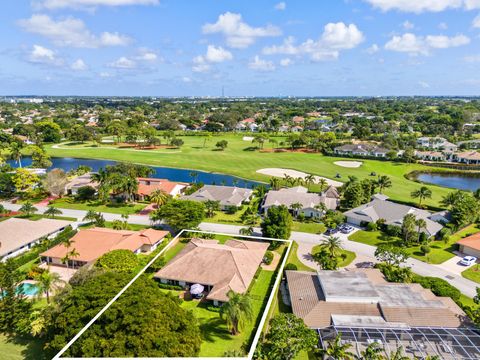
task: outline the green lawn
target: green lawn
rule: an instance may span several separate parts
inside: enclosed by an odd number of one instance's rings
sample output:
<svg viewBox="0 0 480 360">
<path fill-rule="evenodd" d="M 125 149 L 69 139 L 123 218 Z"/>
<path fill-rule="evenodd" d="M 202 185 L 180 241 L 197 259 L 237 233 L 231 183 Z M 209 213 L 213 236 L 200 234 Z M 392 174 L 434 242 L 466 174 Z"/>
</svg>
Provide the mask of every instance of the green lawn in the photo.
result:
<svg viewBox="0 0 480 360">
<path fill-rule="evenodd" d="M 293 242 L 291 250 L 288 258 L 286 264 L 290 263 L 296 265 L 298 271 L 315 271 L 315 270 L 303 264 L 299 259 L 297 255 L 298 244 L 295 242 Z"/>
<path fill-rule="evenodd" d="M 24 339 L 16 337 L 9 337 L 4 334 L 0 334 L 0 358 L 3 360 L 39 360 L 51 358 L 46 356 L 43 350 L 44 345 L 42 341 L 34 339 Z"/>
<path fill-rule="evenodd" d="M 293 221 L 292 231 L 309 233 L 316 234 L 322 233 L 325 232 L 326 228 L 324 224 L 320 223 L 312 222 L 303 222 Z"/>
<path fill-rule="evenodd" d="M 79 210 L 86 210 L 84 211 L 92 210 L 96 212 L 103 212 L 119 214 L 133 214 L 137 213 L 147 206 L 144 204 L 122 204 L 118 205 L 108 204 L 102 204 L 96 201 L 76 202 L 69 198 L 61 198 L 53 201 L 52 205 L 59 208 Z"/>
<path fill-rule="evenodd" d="M 240 218 L 241 218 L 242 213 L 246 211 L 248 207 L 244 206 L 241 210 L 238 211 L 234 214 L 228 214 L 222 211 L 216 211 L 214 216 L 210 218 L 206 218 L 206 221 L 213 223 L 219 223 L 235 225 L 243 225 L 243 224 Z"/>
<path fill-rule="evenodd" d="M 346 250 L 341 250 L 340 253 L 340 255 L 345 254 L 345 259 L 343 260 L 339 263 L 339 267 L 345 267 L 351 264 L 354 259 L 356 258 L 356 254 L 354 252 Z M 322 250 L 320 245 L 316 245 L 312 250 L 312 254 L 314 254 Z"/>
<path fill-rule="evenodd" d="M 33 221 L 37 221 L 41 219 L 51 219 L 51 217 L 41 214 L 34 214 L 29 216 L 23 215 L 14 216 L 17 218 L 27 219 Z M 74 221 L 77 221 L 77 219 L 75 218 L 60 216 L 54 216 L 56 217 L 52 218 L 56 220 Z"/>
<path fill-rule="evenodd" d="M 388 175 L 392 181 L 392 187 L 384 192 L 393 199 L 403 201 L 411 201 L 410 193 L 422 185 L 407 179 L 403 176 L 415 170 L 430 170 L 434 168 L 416 164 L 405 164 L 393 162 L 372 160 L 363 160 L 363 165 L 358 168 L 346 168 L 335 165 L 335 161 L 341 160 L 341 158 L 324 156 L 320 154 L 295 152 L 280 152 L 276 153 L 253 151 L 247 149 L 252 146 L 251 142 L 241 140 L 244 134 L 218 134 L 208 141 L 204 147 L 204 136 L 181 136 L 185 144 L 179 149 L 140 150 L 128 149 L 120 149 L 111 144 L 93 147 L 89 143 L 53 148 L 51 144 L 45 147 L 50 156 L 59 156 L 102 159 L 108 159 L 120 161 L 126 161 L 151 165 L 172 167 L 225 173 L 249 179 L 268 182 L 269 177 L 255 172 L 260 169 L 273 167 L 294 169 L 334 179 L 337 172 L 341 176 L 340 180 L 345 181 L 350 174 L 362 178 L 371 178 L 369 173 L 374 172 L 383 175 Z M 434 196 L 426 201 L 427 205 L 437 205 L 442 196 L 451 190 L 433 185 L 428 185 Z M 214 151 L 214 144 L 221 139 L 228 140 L 228 147 L 223 151 Z M 265 149 L 271 145 L 267 144 Z"/>
<path fill-rule="evenodd" d="M 480 265 L 477 264 L 470 267 L 466 270 L 461 273 L 463 277 L 464 277 L 475 282 L 480 283 Z"/>
<path fill-rule="evenodd" d="M 188 243 L 179 241 L 165 252 L 163 256 L 165 260 L 165 263 L 167 263 L 177 255 L 187 244 Z"/>
<path fill-rule="evenodd" d="M 137 231 L 142 230 L 150 227 L 150 226 L 138 224 L 133 224 L 129 223 L 128 225 L 128 229 L 126 230 Z M 93 224 L 89 224 L 80 226 L 81 229 L 87 229 L 95 227 L 95 224 L 91 223 Z M 113 228 L 113 222 L 106 221 L 104 225 L 105 228 Z"/>
<path fill-rule="evenodd" d="M 452 251 L 455 250 L 455 243 L 460 235 L 456 234 L 452 235 L 448 242 L 440 241 L 432 241 L 429 245 L 432 251 L 426 256 L 420 251 L 420 246 L 404 247 L 400 239 L 391 237 L 380 231 L 357 231 L 349 237 L 349 240 L 358 242 L 374 246 L 377 246 L 381 244 L 390 244 L 404 248 L 408 253 L 412 257 L 422 261 L 434 264 L 440 264 L 453 257 L 454 255 Z"/>
</svg>

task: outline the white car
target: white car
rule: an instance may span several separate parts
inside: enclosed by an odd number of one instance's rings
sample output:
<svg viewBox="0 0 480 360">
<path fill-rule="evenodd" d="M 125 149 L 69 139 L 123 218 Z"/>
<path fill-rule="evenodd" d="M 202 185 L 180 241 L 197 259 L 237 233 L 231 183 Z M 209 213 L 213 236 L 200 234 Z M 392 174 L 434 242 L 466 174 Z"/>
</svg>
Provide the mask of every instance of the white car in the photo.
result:
<svg viewBox="0 0 480 360">
<path fill-rule="evenodd" d="M 460 262 L 460 264 L 466 266 L 470 266 L 476 263 L 477 259 L 476 257 L 470 256 L 465 256 Z"/>
</svg>

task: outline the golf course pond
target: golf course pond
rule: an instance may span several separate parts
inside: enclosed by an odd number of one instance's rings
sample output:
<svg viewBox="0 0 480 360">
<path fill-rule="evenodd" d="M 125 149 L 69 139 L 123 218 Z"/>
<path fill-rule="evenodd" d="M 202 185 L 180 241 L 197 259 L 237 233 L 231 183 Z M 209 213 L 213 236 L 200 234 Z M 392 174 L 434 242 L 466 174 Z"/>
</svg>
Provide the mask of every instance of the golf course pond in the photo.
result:
<svg viewBox="0 0 480 360">
<path fill-rule="evenodd" d="M 205 184 L 211 184 L 233 186 L 252 188 L 261 184 L 260 182 L 252 181 L 229 175 L 216 173 L 207 172 L 189 169 L 183 169 L 164 167 L 150 166 L 154 171 L 151 177 L 166 179 L 173 181 L 184 182 L 201 182 Z M 85 159 L 66 157 L 51 157 L 52 165 L 49 169 L 58 168 L 68 171 L 76 168 L 80 165 L 89 166 L 94 172 L 109 165 L 115 165 L 117 161 L 89 159 Z M 26 157 L 21 160 L 23 167 L 30 166 L 32 162 L 31 157 Z M 7 162 L 13 167 L 18 167 L 18 164 L 12 159 Z M 195 180 L 192 175 L 192 172 L 196 174 Z"/>
<path fill-rule="evenodd" d="M 475 191 L 480 188 L 480 173 L 468 173 L 454 172 L 422 173 L 420 172 L 415 174 L 415 179 L 421 182 L 432 184 L 444 187 L 455 188 L 455 189 Z"/>
</svg>

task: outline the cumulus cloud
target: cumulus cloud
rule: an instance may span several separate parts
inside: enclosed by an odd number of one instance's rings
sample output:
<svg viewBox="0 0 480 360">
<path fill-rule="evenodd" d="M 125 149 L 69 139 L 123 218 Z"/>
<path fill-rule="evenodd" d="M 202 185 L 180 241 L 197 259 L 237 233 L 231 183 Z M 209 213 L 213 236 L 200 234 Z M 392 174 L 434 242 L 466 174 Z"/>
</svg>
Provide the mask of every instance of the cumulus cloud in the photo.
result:
<svg viewBox="0 0 480 360">
<path fill-rule="evenodd" d="M 471 10 L 480 8 L 480 0 L 364 0 L 373 6 L 383 11 L 397 10 L 397 11 L 418 13 L 427 12 L 440 12 L 449 9 L 463 8 L 467 10 Z"/>
<path fill-rule="evenodd" d="M 120 57 L 120 58 L 108 64 L 109 67 L 117 69 L 133 69 L 137 67 L 137 63 L 133 60 L 130 59 L 126 57 Z"/>
<path fill-rule="evenodd" d="M 424 81 L 420 81 L 419 80 L 418 85 L 425 89 L 430 88 L 430 84 Z"/>
<path fill-rule="evenodd" d="M 210 64 L 215 63 L 219 63 L 233 59 L 233 56 L 231 52 L 227 50 L 220 46 L 216 47 L 213 45 L 208 45 L 206 54 L 197 56 L 193 60 L 194 65 L 192 69 L 195 72 L 205 72 L 209 71 L 211 67 Z"/>
<path fill-rule="evenodd" d="M 275 66 L 272 61 L 270 61 L 262 59 L 257 55 L 256 55 L 253 60 L 248 63 L 248 67 L 253 70 L 260 71 L 264 71 L 266 72 L 275 70 Z"/>
<path fill-rule="evenodd" d="M 461 34 L 451 37 L 440 35 L 417 36 L 412 33 L 406 33 L 400 36 L 393 36 L 385 45 L 385 49 L 398 52 L 403 52 L 415 55 L 427 55 L 434 49 L 443 49 L 465 45 L 469 43 L 470 39 L 466 36 Z"/>
<path fill-rule="evenodd" d="M 286 8 L 286 2 L 280 2 L 278 3 L 273 7 L 277 10 L 282 11 L 284 11 Z"/>
<path fill-rule="evenodd" d="M 49 39 L 59 46 L 65 46 L 83 48 L 94 48 L 110 46 L 123 46 L 128 44 L 132 41 L 129 37 L 117 33 L 103 32 L 98 36 L 91 33 L 82 20 L 71 17 L 56 21 L 47 15 L 35 14 L 28 19 L 22 19 L 18 21 L 19 26 L 26 31 L 43 36 Z"/>
<path fill-rule="evenodd" d="M 77 71 L 84 71 L 88 69 L 88 67 L 85 62 L 81 59 L 78 59 L 72 63 L 70 67 L 72 70 Z"/>
<path fill-rule="evenodd" d="M 117 6 L 138 5 L 155 5 L 159 4 L 159 0 L 40 0 L 35 2 L 36 6 L 43 7 L 49 9 L 76 8 L 94 8 L 98 6 L 108 6 L 113 7 Z"/>
<path fill-rule="evenodd" d="M 202 28 L 203 34 L 211 34 L 218 33 L 223 34 L 229 47 L 236 48 L 245 48 L 253 44 L 257 38 L 277 36 L 281 35 L 281 30 L 277 27 L 272 25 L 268 25 L 264 27 L 252 27 L 243 21 L 241 14 L 227 12 L 220 15 L 215 23 L 207 23 Z"/>
<path fill-rule="evenodd" d="M 369 48 L 367 48 L 366 52 L 371 55 L 375 54 L 376 53 L 380 50 L 378 45 L 376 44 L 371 45 Z"/>
<path fill-rule="evenodd" d="M 285 67 L 289 66 L 293 64 L 293 61 L 289 58 L 284 58 L 280 60 L 280 65 L 284 67 Z"/>
<path fill-rule="evenodd" d="M 402 25 L 405 30 L 410 30 L 414 28 L 415 26 L 414 24 L 407 20 L 406 20 Z"/>
<path fill-rule="evenodd" d="M 330 23 L 325 26 L 323 32 L 318 40 L 308 39 L 297 46 L 293 37 L 289 37 L 284 40 L 283 44 L 263 48 L 263 53 L 267 55 L 279 54 L 292 55 L 296 55 L 309 54 L 313 61 L 333 60 L 338 58 L 341 50 L 345 50 L 354 48 L 364 41 L 364 34 L 359 30 L 355 24 L 351 24 L 347 25 L 342 22 L 337 23 Z"/>
<path fill-rule="evenodd" d="M 38 64 L 49 65 L 53 65 L 58 66 L 63 64 L 63 60 L 57 56 L 55 51 L 45 47 L 38 45 L 34 45 L 28 55 L 28 61 L 32 63 Z"/>
</svg>

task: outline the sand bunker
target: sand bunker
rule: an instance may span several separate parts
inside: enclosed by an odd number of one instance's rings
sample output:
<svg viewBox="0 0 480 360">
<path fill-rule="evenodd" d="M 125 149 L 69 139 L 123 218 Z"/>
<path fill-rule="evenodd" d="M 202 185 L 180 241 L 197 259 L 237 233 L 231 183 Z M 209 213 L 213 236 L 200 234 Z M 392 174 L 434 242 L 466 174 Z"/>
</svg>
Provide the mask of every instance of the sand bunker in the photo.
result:
<svg viewBox="0 0 480 360">
<path fill-rule="evenodd" d="M 254 140 L 254 137 L 248 136 L 244 136 L 242 140 L 245 141 L 250 141 Z"/>
<path fill-rule="evenodd" d="M 286 175 L 296 178 L 304 178 L 310 174 L 308 174 L 300 171 L 288 169 L 278 168 L 266 168 L 255 171 L 258 173 L 270 176 L 279 177 L 283 178 Z M 322 178 L 326 180 L 328 184 L 336 187 L 340 187 L 344 184 L 341 182 L 326 178 L 325 177 L 315 176 L 317 182 Z"/>
<path fill-rule="evenodd" d="M 357 168 L 361 166 L 362 164 L 362 162 L 356 161 L 335 161 L 334 164 L 341 167 L 350 168 Z"/>
</svg>

